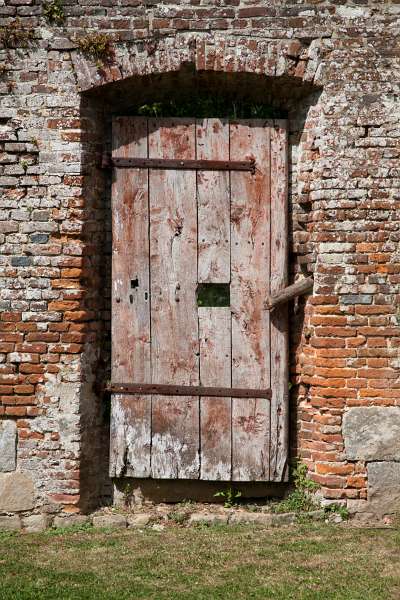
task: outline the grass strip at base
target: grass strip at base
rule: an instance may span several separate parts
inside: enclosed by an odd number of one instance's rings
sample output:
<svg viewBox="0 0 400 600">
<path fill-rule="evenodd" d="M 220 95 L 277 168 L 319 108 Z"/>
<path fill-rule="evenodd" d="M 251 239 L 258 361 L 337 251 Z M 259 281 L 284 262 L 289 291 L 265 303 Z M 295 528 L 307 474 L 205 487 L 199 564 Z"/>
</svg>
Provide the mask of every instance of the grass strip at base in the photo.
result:
<svg viewBox="0 0 400 600">
<path fill-rule="evenodd" d="M 400 598 L 400 532 L 396 530 L 354 528 L 349 526 L 337 527 L 325 524 L 309 524 L 277 529 L 264 529 L 251 526 L 218 526 L 194 528 L 167 527 L 163 530 L 64 531 L 59 534 L 0 535 L 0 600 L 39 600 L 89 600 L 103 598 L 111 600 L 151 599 L 158 600 L 236 600 L 240 599 L 313 600 L 386 600 Z"/>
</svg>

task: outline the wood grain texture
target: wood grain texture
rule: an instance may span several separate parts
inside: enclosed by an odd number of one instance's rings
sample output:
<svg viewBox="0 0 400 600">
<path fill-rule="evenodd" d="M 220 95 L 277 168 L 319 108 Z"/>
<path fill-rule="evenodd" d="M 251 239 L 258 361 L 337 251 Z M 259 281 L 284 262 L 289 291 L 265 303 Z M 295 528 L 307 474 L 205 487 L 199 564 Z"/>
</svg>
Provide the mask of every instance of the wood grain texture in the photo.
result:
<svg viewBox="0 0 400 600">
<path fill-rule="evenodd" d="M 208 170 L 197 173 L 198 223 L 198 282 L 223 283 L 230 283 L 230 209 L 229 172 Z M 229 159 L 229 123 L 216 119 L 205 119 L 197 123 L 196 136 L 197 159 Z"/>
<path fill-rule="evenodd" d="M 251 387 L 269 387 L 270 377 L 269 346 L 270 326 L 269 314 L 264 307 L 265 298 L 269 291 L 270 261 L 269 235 L 270 227 L 270 141 L 268 123 L 256 119 L 230 124 L 230 158 L 234 160 L 239 156 L 243 159 L 255 158 L 256 162 L 256 174 L 231 172 L 231 276 L 232 342 L 232 386 L 245 385 Z M 232 399 L 232 479 L 238 481 L 252 481 L 269 480 L 270 402 L 264 399 Z"/>
<path fill-rule="evenodd" d="M 276 305 L 271 313 L 265 308 L 269 298 L 281 298 L 287 283 L 287 138 L 286 121 L 247 120 L 228 124 L 219 120 L 155 119 L 117 117 L 113 122 L 113 158 L 134 158 L 256 161 L 256 172 L 150 169 L 127 167 L 114 170 L 113 191 L 112 382 L 239 388 L 265 390 L 272 387 L 272 400 L 265 398 L 198 397 L 194 395 L 172 396 L 167 388 L 155 395 L 113 392 L 111 418 L 110 476 L 247 481 L 283 481 L 287 479 L 288 433 L 288 324 L 286 306 Z M 231 307 L 196 307 L 197 283 L 231 283 Z"/>
<path fill-rule="evenodd" d="M 150 331 L 148 211 L 148 174 L 146 169 L 115 170 L 112 193 L 112 231 L 113 241 L 112 264 L 112 375 L 113 380 L 148 381 L 151 375 L 150 364 Z M 116 476 L 120 473 L 135 470 L 136 476 L 145 478 L 150 472 L 150 449 L 149 440 L 151 424 L 150 419 L 151 398 L 139 397 L 134 406 L 130 406 L 128 397 L 119 396 L 112 404 L 112 426 L 110 450 L 110 475 Z M 142 118 L 126 118 L 120 117 L 113 120 L 113 156 L 119 157 L 130 156 L 147 157 L 147 120 Z M 137 281 L 139 286 L 132 288 L 132 281 Z M 129 463 L 122 465 L 120 461 L 127 461 L 129 456 Z"/>
<path fill-rule="evenodd" d="M 230 283 L 230 198 L 229 173 L 214 171 L 199 171 L 197 176 L 198 220 L 198 282 Z M 202 397 L 200 407 L 201 471 L 201 478 L 207 480 L 231 480 L 231 399 Z M 202 385 L 214 385 L 218 381 L 220 385 L 231 386 L 231 327 L 230 308 L 198 308 L 200 336 L 200 373 Z M 196 140 L 197 159 L 229 160 L 229 124 L 218 119 L 204 119 L 197 123 Z"/>
<path fill-rule="evenodd" d="M 288 318 L 287 305 L 279 305 L 271 314 L 271 387 L 272 391 L 271 408 L 271 463 L 270 480 L 275 481 L 283 481 L 288 479 L 288 436 L 289 432 L 288 405 L 289 360 L 288 353 Z M 271 129 L 271 272 L 270 279 L 272 296 L 287 286 L 288 254 L 288 223 L 287 190 L 288 173 L 287 156 L 287 135 L 286 122 L 281 120 L 275 120 Z"/>
<path fill-rule="evenodd" d="M 199 385 L 199 347 L 196 297 L 197 265 L 197 232 L 196 173 L 192 171 L 150 170 L 150 249 L 151 273 L 152 383 Z M 199 399 L 195 397 L 180 398 L 152 396 L 152 446 L 151 469 L 153 478 L 199 478 Z M 149 158 L 195 158 L 195 122 L 183 119 L 149 119 Z"/>
<path fill-rule="evenodd" d="M 114 394 L 112 398 L 110 430 L 111 443 L 110 450 L 110 477 L 129 477 L 142 478 L 150 476 L 151 420 L 151 403 L 149 398 L 138 397 L 133 404 L 130 396 Z"/>
<path fill-rule="evenodd" d="M 231 398 L 216 398 L 202 397 L 200 403 L 201 474 L 201 479 L 210 480 L 231 480 Z M 200 376 L 202 385 L 209 386 L 216 384 L 227 387 L 231 386 L 231 315 L 229 307 L 203 307 L 198 309 L 199 317 L 200 351 Z"/>
</svg>

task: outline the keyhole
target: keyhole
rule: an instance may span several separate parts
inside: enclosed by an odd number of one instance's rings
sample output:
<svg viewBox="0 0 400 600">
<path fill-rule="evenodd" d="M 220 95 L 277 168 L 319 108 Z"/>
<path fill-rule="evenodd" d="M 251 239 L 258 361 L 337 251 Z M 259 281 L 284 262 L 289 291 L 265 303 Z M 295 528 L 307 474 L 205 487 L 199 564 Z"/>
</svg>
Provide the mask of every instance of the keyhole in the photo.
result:
<svg viewBox="0 0 400 600">
<path fill-rule="evenodd" d="M 133 296 L 134 295 L 130 294 L 129 299 L 131 304 L 133 304 Z"/>
<path fill-rule="evenodd" d="M 130 283 L 131 289 L 134 289 L 138 287 L 139 285 L 138 278 L 134 278 L 136 279 L 132 279 Z"/>
<path fill-rule="evenodd" d="M 144 297 L 147 302 L 148 299 L 148 292 L 145 292 Z"/>
</svg>

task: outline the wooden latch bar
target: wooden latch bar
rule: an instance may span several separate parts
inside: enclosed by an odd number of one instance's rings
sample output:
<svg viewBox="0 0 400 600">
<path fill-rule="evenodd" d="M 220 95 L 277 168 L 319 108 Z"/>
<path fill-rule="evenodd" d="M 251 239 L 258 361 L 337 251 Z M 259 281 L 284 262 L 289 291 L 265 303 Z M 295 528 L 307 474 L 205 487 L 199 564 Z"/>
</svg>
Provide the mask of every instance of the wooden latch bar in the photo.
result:
<svg viewBox="0 0 400 600">
<path fill-rule="evenodd" d="M 254 389 L 215 387 L 192 386 L 178 385 L 156 384 L 116 383 L 108 383 L 105 388 L 106 392 L 131 395 L 155 395 L 178 396 L 194 396 L 217 397 L 252 398 L 265 398 L 270 399 L 272 395 L 271 389 Z"/>
<path fill-rule="evenodd" d="M 272 310 L 276 307 L 289 301 L 296 297 L 309 293 L 313 289 L 314 281 L 313 277 L 307 277 L 296 282 L 273 295 L 270 295 L 265 301 L 264 305 L 267 310 Z"/>
<path fill-rule="evenodd" d="M 102 168 L 114 167 L 121 168 L 137 168 L 160 169 L 189 170 L 248 171 L 255 174 L 255 160 L 239 161 L 205 160 L 175 159 L 132 158 L 114 158 L 105 152 L 102 159 Z"/>
</svg>

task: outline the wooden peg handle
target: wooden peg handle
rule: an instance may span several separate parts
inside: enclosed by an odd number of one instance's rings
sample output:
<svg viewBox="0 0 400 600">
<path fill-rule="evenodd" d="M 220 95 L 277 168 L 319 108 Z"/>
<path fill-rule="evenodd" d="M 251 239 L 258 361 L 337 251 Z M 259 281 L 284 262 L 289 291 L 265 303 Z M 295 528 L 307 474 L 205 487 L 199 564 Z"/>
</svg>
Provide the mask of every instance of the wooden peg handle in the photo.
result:
<svg viewBox="0 0 400 600">
<path fill-rule="evenodd" d="M 314 281 L 313 277 L 308 277 L 298 281 L 293 284 L 274 294 L 267 297 L 265 304 L 265 308 L 268 310 L 273 310 L 277 306 L 287 302 L 296 297 L 302 295 L 309 293 L 313 288 Z"/>
</svg>

